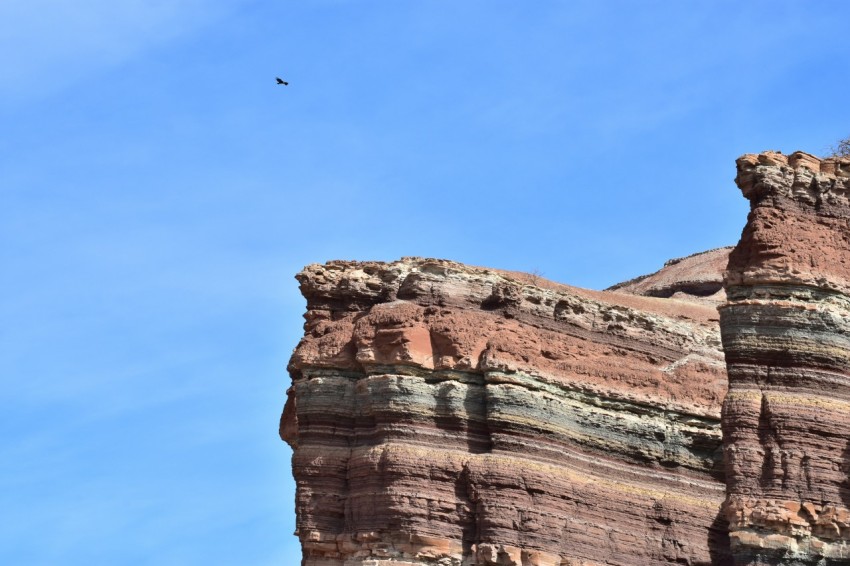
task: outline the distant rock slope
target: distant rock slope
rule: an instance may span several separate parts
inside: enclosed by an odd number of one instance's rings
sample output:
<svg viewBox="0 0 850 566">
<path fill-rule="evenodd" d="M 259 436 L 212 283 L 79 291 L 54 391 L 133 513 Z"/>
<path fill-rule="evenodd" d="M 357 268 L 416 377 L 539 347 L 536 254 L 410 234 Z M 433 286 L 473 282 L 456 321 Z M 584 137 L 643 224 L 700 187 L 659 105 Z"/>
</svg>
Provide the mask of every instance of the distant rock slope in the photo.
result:
<svg viewBox="0 0 850 566">
<path fill-rule="evenodd" d="M 606 290 L 647 296 L 680 299 L 718 305 L 727 301 L 723 286 L 723 275 L 732 247 L 725 247 L 694 254 L 687 257 L 669 260 L 662 269 L 652 274 L 642 276 L 613 286 Z"/>
<path fill-rule="evenodd" d="M 726 278 L 729 303 L 721 308 L 721 327 L 731 388 L 724 404 L 723 424 L 728 491 L 727 510 L 737 565 L 787 564 L 802 565 L 850 564 L 850 482 L 850 297 L 850 160 L 821 160 L 800 151 L 789 156 L 771 152 L 739 158 L 737 183 L 752 207 L 741 241 L 731 254 Z"/>
</svg>

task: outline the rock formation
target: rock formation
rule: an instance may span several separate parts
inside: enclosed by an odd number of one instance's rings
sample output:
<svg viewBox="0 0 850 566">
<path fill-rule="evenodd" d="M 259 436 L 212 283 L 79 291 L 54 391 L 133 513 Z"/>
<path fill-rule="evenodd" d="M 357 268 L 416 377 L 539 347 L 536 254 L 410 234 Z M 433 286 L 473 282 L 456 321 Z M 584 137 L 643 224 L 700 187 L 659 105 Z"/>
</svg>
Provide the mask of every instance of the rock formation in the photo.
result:
<svg viewBox="0 0 850 566">
<path fill-rule="evenodd" d="M 666 262 L 664 268 L 653 274 L 641 276 L 615 285 L 606 290 L 647 296 L 679 299 L 691 302 L 699 302 L 712 305 L 719 305 L 727 301 L 723 285 L 723 274 L 728 262 L 729 253 L 732 247 L 711 250 L 683 258 L 672 259 Z"/>
<path fill-rule="evenodd" d="M 723 424 L 728 497 L 726 510 L 737 564 L 850 564 L 850 485 L 848 479 L 850 464 L 850 297 L 850 160 L 821 160 L 800 152 L 787 156 L 771 152 L 744 156 L 739 159 L 737 182 L 752 207 L 742 238 L 731 255 L 725 281 L 728 303 L 719 310 L 730 388 L 724 404 Z"/>
<path fill-rule="evenodd" d="M 819 160 L 805 154 L 742 156 L 737 182 L 754 207 L 739 245 L 670 261 L 658 272 L 597 292 L 552 283 L 535 276 L 468 266 L 444 260 L 407 258 L 393 263 L 336 261 L 307 267 L 297 276 L 307 303 L 305 334 L 289 362 L 292 385 L 281 422 L 281 436 L 293 447 L 297 524 L 306 566 L 647 566 L 664 565 L 849 564 L 850 517 L 848 473 L 850 392 L 847 388 L 848 271 L 850 161 Z"/>
<path fill-rule="evenodd" d="M 333 262 L 307 267 L 298 277 L 308 304 L 304 336 L 289 365 L 293 383 L 281 433 L 294 447 L 293 467 L 297 483 L 298 530 L 307 565 L 378 564 L 582 565 L 601 564 L 707 564 L 725 552 L 725 527 L 718 515 L 725 495 L 721 459 L 720 406 L 727 387 L 715 307 L 693 302 L 576 289 L 520 274 L 470 267 L 448 261 L 411 258 L 392 263 Z"/>
</svg>

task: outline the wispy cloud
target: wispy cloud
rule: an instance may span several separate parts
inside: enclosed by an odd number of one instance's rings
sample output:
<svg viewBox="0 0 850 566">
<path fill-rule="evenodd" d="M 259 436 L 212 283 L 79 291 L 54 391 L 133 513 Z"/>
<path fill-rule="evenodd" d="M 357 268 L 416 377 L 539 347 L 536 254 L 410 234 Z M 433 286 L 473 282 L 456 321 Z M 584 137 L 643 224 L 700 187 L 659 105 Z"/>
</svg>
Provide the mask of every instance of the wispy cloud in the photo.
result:
<svg viewBox="0 0 850 566">
<path fill-rule="evenodd" d="M 223 2 L 195 0 L 83 0 L 75 2 L 56 0 L 6 0 L 0 4 L 0 97 L 9 100 L 32 99 L 70 85 L 90 74 L 121 63 L 163 43 L 191 33 L 225 15 L 228 11 Z"/>
</svg>

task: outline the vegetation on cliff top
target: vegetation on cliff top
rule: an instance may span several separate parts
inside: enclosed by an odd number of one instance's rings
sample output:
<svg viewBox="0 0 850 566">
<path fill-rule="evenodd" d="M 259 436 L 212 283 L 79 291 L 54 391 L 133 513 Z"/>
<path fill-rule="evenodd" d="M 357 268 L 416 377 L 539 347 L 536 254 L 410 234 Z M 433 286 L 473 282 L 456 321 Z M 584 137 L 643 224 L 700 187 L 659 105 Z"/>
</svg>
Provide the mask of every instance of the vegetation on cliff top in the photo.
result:
<svg viewBox="0 0 850 566">
<path fill-rule="evenodd" d="M 830 157 L 850 157 L 850 136 L 839 141 L 833 146 L 830 149 Z"/>
</svg>

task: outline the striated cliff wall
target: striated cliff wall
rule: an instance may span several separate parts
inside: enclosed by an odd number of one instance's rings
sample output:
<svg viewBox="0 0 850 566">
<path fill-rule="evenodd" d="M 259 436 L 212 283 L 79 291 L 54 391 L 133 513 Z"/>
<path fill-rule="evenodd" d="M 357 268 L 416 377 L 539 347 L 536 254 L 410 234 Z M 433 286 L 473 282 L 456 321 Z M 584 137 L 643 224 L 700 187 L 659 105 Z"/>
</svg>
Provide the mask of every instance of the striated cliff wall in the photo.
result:
<svg viewBox="0 0 850 566">
<path fill-rule="evenodd" d="M 728 491 L 727 513 L 737 564 L 850 564 L 850 418 L 850 234 L 850 160 L 821 160 L 800 152 L 787 156 L 771 152 L 744 156 L 738 160 L 737 184 L 751 203 L 751 211 L 742 238 L 731 255 L 726 276 L 728 303 L 720 308 L 722 334 L 727 363 L 730 389 L 724 404 L 723 424 Z"/>
<path fill-rule="evenodd" d="M 310 266 L 297 276 L 308 303 L 304 336 L 289 364 L 293 382 L 281 434 L 294 448 L 293 468 L 297 484 L 298 529 L 307 565 L 401 564 L 482 565 L 709 564 L 726 556 L 728 544 L 719 510 L 725 495 L 721 459 L 720 406 L 727 387 L 715 307 L 701 297 L 694 302 L 576 289 L 529 276 L 477 268 L 446 261 L 411 258 L 388 264 L 339 262 Z"/>
<path fill-rule="evenodd" d="M 850 565 L 850 455 L 848 365 L 850 206 L 850 162 L 768 152 L 739 158 L 737 183 L 753 207 L 739 245 L 669 261 L 662 270 L 599 292 L 559 285 L 530 275 L 473 267 L 443 260 L 407 258 L 392 263 L 339 261 L 309 266 L 297 276 L 307 303 L 305 333 L 289 364 L 292 385 L 281 422 L 281 436 L 293 447 L 297 524 L 306 566 L 480 566 Z"/>
</svg>

